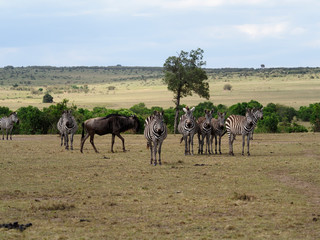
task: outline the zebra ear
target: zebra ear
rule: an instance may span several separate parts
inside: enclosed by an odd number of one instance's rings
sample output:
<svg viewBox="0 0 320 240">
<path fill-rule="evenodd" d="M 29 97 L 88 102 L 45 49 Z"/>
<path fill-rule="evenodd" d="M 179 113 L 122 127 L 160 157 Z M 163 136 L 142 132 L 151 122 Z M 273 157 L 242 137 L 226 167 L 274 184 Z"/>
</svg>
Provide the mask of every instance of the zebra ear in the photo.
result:
<svg viewBox="0 0 320 240">
<path fill-rule="evenodd" d="M 183 110 L 186 114 L 187 113 L 187 109 L 185 108 L 183 108 Z"/>
<path fill-rule="evenodd" d="M 195 109 L 195 107 L 192 107 L 190 111 L 193 112 Z"/>
</svg>

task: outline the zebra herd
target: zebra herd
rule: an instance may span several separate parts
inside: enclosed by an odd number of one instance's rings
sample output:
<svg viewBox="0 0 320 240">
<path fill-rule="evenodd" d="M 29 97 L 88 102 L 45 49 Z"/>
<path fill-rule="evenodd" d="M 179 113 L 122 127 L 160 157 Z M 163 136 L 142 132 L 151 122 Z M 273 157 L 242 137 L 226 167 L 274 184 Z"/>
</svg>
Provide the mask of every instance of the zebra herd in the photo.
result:
<svg viewBox="0 0 320 240">
<path fill-rule="evenodd" d="M 246 109 L 246 116 L 236 115 L 231 115 L 225 120 L 226 113 L 218 112 L 218 119 L 213 118 L 213 110 L 205 110 L 204 115 L 197 119 L 192 115 L 196 107 L 190 108 L 183 108 L 184 113 L 180 118 L 178 126 L 178 130 L 182 135 L 180 143 L 184 141 L 185 149 L 185 155 L 194 155 L 193 143 L 194 135 L 198 134 L 198 154 L 213 154 L 213 138 L 215 138 L 215 154 L 218 154 L 217 147 L 219 142 L 219 154 L 221 154 L 221 138 L 226 133 L 228 134 L 229 144 L 229 154 L 234 156 L 233 149 L 233 143 L 237 135 L 242 135 L 242 155 L 244 155 L 245 139 L 247 137 L 247 154 L 250 155 L 249 146 L 253 136 L 253 132 L 259 120 L 263 118 L 263 108 L 258 108 Z M 106 117 L 90 119 L 82 124 L 81 153 L 86 139 L 90 136 L 90 141 L 95 151 L 98 152 L 94 145 L 93 140 L 94 134 L 102 135 L 112 133 L 112 144 L 111 151 L 113 152 L 114 137 L 117 136 L 122 140 L 123 146 L 123 151 L 125 151 L 124 140 L 121 136 L 120 133 L 132 128 L 137 132 L 139 129 L 139 119 L 135 116 L 127 117 L 116 114 L 111 114 Z M 154 111 L 154 113 L 145 120 L 144 135 L 147 141 L 147 147 L 150 148 L 151 156 L 150 163 L 156 165 L 161 163 L 161 152 L 162 144 L 167 136 L 167 128 L 164 119 L 164 112 Z M 71 110 L 65 110 L 57 123 L 57 129 L 59 130 L 61 138 L 61 146 L 64 145 L 66 149 L 69 149 L 69 134 L 70 136 L 70 149 L 73 150 L 73 138 L 78 128 L 77 122 L 72 114 Z M 4 130 L 6 130 L 7 140 L 9 134 L 12 141 L 12 132 L 13 124 L 19 121 L 16 112 L 9 114 L 9 117 L 4 117 L 0 119 L 0 126 L 3 133 L 2 139 L 4 139 Z M 84 131 L 88 132 L 84 137 Z M 205 143 L 205 152 L 203 149 Z"/>
</svg>

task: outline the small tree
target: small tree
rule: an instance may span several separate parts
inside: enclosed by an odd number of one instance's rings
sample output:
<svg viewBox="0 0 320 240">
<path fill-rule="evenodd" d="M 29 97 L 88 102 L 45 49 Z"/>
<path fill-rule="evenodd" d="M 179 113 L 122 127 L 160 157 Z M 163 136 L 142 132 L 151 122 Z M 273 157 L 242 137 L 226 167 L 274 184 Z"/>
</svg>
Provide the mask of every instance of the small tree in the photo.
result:
<svg viewBox="0 0 320 240">
<path fill-rule="evenodd" d="M 53 97 L 48 93 L 46 93 L 43 97 L 43 103 L 52 103 L 53 101 Z"/>
<path fill-rule="evenodd" d="M 190 53 L 182 51 L 180 52 L 179 56 L 172 56 L 167 59 L 164 64 L 164 71 L 165 75 L 163 81 L 168 85 L 168 89 L 174 93 L 175 113 L 174 129 L 174 133 L 176 133 L 178 122 L 180 106 L 180 100 L 182 97 L 191 96 L 193 92 L 197 94 L 201 97 L 208 99 L 210 98 L 209 89 L 209 83 L 204 81 L 208 79 L 206 72 L 200 67 L 206 64 L 203 60 L 203 50 L 199 48 L 196 50 L 192 50 Z"/>
</svg>

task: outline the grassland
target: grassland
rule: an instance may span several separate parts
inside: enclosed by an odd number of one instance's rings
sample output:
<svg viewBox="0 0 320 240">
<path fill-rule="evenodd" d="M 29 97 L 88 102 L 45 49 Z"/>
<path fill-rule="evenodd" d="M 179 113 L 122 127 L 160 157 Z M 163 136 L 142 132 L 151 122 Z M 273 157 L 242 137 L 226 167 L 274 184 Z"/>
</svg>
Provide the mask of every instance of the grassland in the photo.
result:
<svg viewBox="0 0 320 240">
<path fill-rule="evenodd" d="M 45 91 L 49 91 L 54 98 L 54 102 L 60 102 L 64 99 L 68 99 L 77 106 L 90 109 L 99 106 L 116 109 L 123 108 L 128 108 L 143 101 L 147 107 L 158 106 L 165 108 L 173 106 L 173 95 L 162 82 L 162 75 L 161 68 L 119 68 L 115 67 L 111 68 L 49 68 L 17 68 L 0 71 L 0 94 L 0 105 L 15 110 L 23 106 L 31 105 L 40 108 L 50 106 L 41 102 Z M 320 82 L 318 69 L 310 69 L 304 73 L 288 73 L 289 69 L 260 71 L 247 69 L 241 71 L 215 70 L 208 70 L 211 100 L 215 105 L 222 104 L 230 106 L 239 102 L 248 102 L 252 100 L 256 100 L 265 105 L 271 102 L 297 108 L 301 106 L 307 106 L 311 103 L 319 102 Z M 193 106 L 206 100 L 195 95 L 181 99 L 183 104 Z M 225 84 L 231 84 L 233 90 L 229 91 L 223 90 Z M 88 92 L 76 90 L 84 86 L 88 86 Z M 38 88 L 42 88 L 43 92 L 37 92 Z M 19 85 L 14 88 L 12 84 Z M 110 90 L 110 86 L 116 89 Z"/>
<path fill-rule="evenodd" d="M 13 141 L 1 141 L 0 174 L 1 178 L 0 193 L 0 223 L 14 222 L 25 223 L 32 222 L 33 226 L 24 231 L 0 229 L 0 239 L 238 239 L 318 239 L 320 235 L 320 176 L 319 172 L 320 150 L 320 134 L 314 133 L 298 134 L 255 134 L 251 147 L 251 156 L 241 156 L 240 137 L 235 142 L 235 157 L 227 155 L 227 137 L 223 138 L 222 155 L 204 155 L 184 156 L 184 147 L 179 144 L 180 135 L 169 135 L 163 146 L 163 165 L 154 167 L 149 164 L 149 152 L 146 148 L 146 142 L 142 135 L 124 135 L 128 152 L 122 153 L 119 139 L 116 140 L 115 153 L 110 153 L 111 136 L 96 137 L 95 142 L 100 153 L 96 154 L 87 141 L 82 155 L 76 143 L 74 151 L 68 151 L 59 146 L 60 141 L 57 135 L 13 136 Z M 80 136 L 75 136 L 75 142 L 79 144 Z"/>
</svg>

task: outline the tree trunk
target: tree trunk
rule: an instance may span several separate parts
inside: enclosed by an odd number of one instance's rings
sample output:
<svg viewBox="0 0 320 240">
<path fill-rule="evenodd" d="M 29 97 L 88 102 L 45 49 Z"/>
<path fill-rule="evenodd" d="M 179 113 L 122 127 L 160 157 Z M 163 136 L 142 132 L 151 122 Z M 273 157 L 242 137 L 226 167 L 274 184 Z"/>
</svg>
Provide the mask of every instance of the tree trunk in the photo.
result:
<svg viewBox="0 0 320 240">
<path fill-rule="evenodd" d="M 180 90 L 178 90 L 175 105 L 176 103 L 176 109 L 174 123 L 174 134 L 178 133 L 177 132 L 178 122 L 179 118 L 179 114 L 180 100 L 181 97 Z"/>
</svg>

